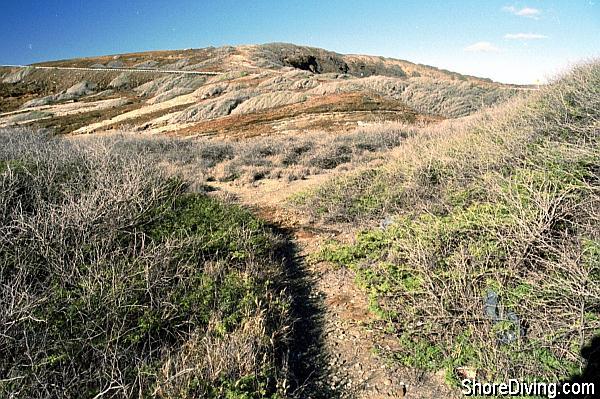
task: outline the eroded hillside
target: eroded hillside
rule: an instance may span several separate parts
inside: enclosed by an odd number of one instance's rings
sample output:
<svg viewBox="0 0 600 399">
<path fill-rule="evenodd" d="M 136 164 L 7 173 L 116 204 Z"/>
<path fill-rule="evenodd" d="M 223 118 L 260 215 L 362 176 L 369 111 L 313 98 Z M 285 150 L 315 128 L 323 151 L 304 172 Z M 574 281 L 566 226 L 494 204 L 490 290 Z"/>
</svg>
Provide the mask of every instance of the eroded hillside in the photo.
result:
<svg viewBox="0 0 600 399">
<path fill-rule="evenodd" d="M 148 52 L 49 62 L 36 65 L 47 67 L 81 67 L 95 70 L 75 70 L 24 68 L 0 68 L 0 126 L 28 126 L 54 129 L 58 133 L 90 133 L 124 129 L 152 133 L 165 133 L 189 136 L 218 135 L 244 137 L 284 132 L 301 132 L 309 130 L 350 130 L 361 124 L 376 121 L 428 122 L 465 115 L 513 96 L 519 88 L 404 61 L 374 56 L 344 55 L 320 49 L 284 44 L 264 45 Z M 219 72 L 217 76 L 209 76 L 160 72 L 165 70 Z"/>
</svg>

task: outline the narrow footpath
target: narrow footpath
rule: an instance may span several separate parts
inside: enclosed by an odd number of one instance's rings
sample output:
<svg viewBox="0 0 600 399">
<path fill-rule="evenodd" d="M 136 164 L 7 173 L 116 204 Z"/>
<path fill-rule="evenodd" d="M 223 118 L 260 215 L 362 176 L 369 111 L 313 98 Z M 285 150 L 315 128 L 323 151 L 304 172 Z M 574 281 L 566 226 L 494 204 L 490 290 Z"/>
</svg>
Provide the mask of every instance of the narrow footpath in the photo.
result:
<svg viewBox="0 0 600 399">
<path fill-rule="evenodd" d="M 291 286 L 294 292 L 297 320 L 290 362 L 299 380 L 295 383 L 300 386 L 298 398 L 338 398 L 375 399 L 408 398 L 462 398 L 460 392 L 449 389 L 441 373 L 431 375 L 395 365 L 377 353 L 393 350 L 398 344 L 396 339 L 385 334 L 384 327 L 369 310 L 367 295 L 355 286 L 353 271 L 322 262 L 316 263 L 306 261 L 311 253 L 318 251 L 323 242 L 333 239 L 345 241 L 351 240 L 352 234 L 321 225 L 299 214 L 295 210 L 282 207 L 291 191 L 298 191 L 322 180 L 318 175 L 311 179 L 283 187 L 281 182 L 268 183 L 261 187 L 234 186 L 226 183 L 214 183 L 215 195 L 222 195 L 250 208 L 258 216 L 286 234 L 292 242 L 290 265 L 293 269 Z"/>
</svg>

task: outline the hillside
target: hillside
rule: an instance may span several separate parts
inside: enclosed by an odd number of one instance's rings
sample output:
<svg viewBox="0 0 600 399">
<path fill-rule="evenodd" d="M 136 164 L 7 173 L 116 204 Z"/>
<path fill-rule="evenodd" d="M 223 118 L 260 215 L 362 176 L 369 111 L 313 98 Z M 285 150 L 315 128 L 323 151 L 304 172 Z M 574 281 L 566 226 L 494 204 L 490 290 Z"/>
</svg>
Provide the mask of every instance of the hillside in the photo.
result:
<svg viewBox="0 0 600 399">
<path fill-rule="evenodd" d="M 368 297 L 370 311 L 376 315 L 381 334 L 375 341 L 380 355 L 402 371 L 405 367 L 442 373 L 448 385 L 458 386 L 465 377 L 479 381 L 580 381 L 600 383 L 598 341 L 600 330 L 600 153 L 599 148 L 600 64 L 596 61 L 581 65 L 525 100 L 516 100 L 463 121 L 430 126 L 403 141 L 389 161 L 379 166 L 341 175 L 294 199 L 306 212 L 330 225 L 346 224 L 363 226 L 353 230 L 352 238 L 343 237 L 323 243 L 312 262 L 351 270 L 357 287 Z"/>
<path fill-rule="evenodd" d="M 21 69 L 0 68 L 0 126 L 27 126 L 53 129 L 58 133 L 83 133 L 102 132 L 120 129 L 191 136 L 217 135 L 238 137 L 313 130 L 349 130 L 363 123 L 378 121 L 398 121 L 426 123 L 468 115 L 483 107 L 495 104 L 513 96 L 520 88 L 400 60 L 372 56 L 344 55 L 320 49 L 277 43 L 262 45 L 148 52 L 49 62 L 36 65 L 43 67 L 68 67 L 91 68 L 99 70 Z M 146 71 L 153 69 L 175 71 L 200 71 L 221 72 L 216 76 L 207 76 Z M 135 71 L 105 70 L 107 68 L 127 68 Z"/>
<path fill-rule="evenodd" d="M 500 383 L 514 378 L 550 382 L 599 381 L 600 307 L 600 61 L 584 62 L 540 89 L 528 90 L 394 59 L 333 53 L 325 50 L 277 43 L 264 45 L 148 52 L 41 63 L 38 68 L 0 69 L 0 398 L 100 397 L 325 399 L 460 398 L 461 379 Z M 219 72 L 215 75 L 179 74 L 175 71 Z"/>
<path fill-rule="evenodd" d="M 237 141 L 132 135 L 54 136 L 25 129 L 0 129 L 0 331 L 5 339 L 0 346 L 0 397 L 49 397 L 268 398 L 419 398 L 462 397 L 458 389 L 463 377 L 488 382 L 518 378 L 523 380 L 599 382 L 598 335 L 600 331 L 600 222 L 597 211 L 600 206 L 598 137 L 600 69 L 597 61 L 582 65 L 542 90 L 465 118 L 420 126 L 388 122 L 345 132 L 249 138 Z"/>
</svg>

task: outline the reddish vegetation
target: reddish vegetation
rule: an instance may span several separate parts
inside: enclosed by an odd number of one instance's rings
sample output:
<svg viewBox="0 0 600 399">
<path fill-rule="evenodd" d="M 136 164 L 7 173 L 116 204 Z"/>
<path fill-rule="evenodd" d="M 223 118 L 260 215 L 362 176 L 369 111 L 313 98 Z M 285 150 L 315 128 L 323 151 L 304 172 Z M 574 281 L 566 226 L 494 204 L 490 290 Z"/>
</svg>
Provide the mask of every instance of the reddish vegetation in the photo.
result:
<svg viewBox="0 0 600 399">
<path fill-rule="evenodd" d="M 392 121 L 415 122 L 429 122 L 441 120 L 440 117 L 422 115 L 417 113 L 400 102 L 386 99 L 379 96 L 372 96 L 355 93 L 322 96 L 299 104 L 294 104 L 260 112 L 242 115 L 231 115 L 215 120 L 203 121 L 193 126 L 176 131 L 176 135 L 199 135 L 216 134 L 239 137 L 251 137 L 275 132 L 273 125 L 287 119 L 299 129 L 343 130 L 355 127 L 357 121 Z"/>
<path fill-rule="evenodd" d="M 513 88 L 485 80 L 404 61 L 379 57 L 339 54 L 320 49 L 282 44 L 146 52 L 47 62 L 38 65 L 58 67 L 93 67 L 99 71 L 0 69 L 0 127 L 13 125 L 52 128 L 58 133 L 92 133 L 118 130 L 124 127 L 138 131 L 189 136 L 221 135 L 231 137 L 248 137 L 278 133 L 303 133 L 307 131 L 349 131 L 364 123 L 391 121 L 423 124 L 465 115 L 514 95 Z M 64 112 L 64 104 L 75 102 L 86 103 L 106 99 L 127 99 L 105 111 L 84 109 Z M 105 70 L 100 68 L 134 68 L 192 71 L 222 71 L 222 75 L 210 76 Z M 93 89 L 85 93 L 72 95 L 74 89 L 84 84 Z"/>
</svg>

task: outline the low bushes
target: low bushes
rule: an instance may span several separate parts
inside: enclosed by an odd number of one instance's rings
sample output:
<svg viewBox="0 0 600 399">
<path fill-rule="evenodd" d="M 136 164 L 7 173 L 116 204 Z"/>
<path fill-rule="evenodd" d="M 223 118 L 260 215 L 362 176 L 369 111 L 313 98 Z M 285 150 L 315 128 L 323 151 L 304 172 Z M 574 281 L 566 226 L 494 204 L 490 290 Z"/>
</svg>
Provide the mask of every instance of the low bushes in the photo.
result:
<svg viewBox="0 0 600 399">
<path fill-rule="evenodd" d="M 143 152 L 161 143 L 146 143 L 119 138 L 70 141 L 50 138 L 28 132 L 2 131 L 0 139 L 0 279 L 0 396 L 31 397 L 157 396 L 167 398 L 190 397 L 278 397 L 285 393 L 285 369 L 282 360 L 289 320 L 289 302 L 281 283 L 282 264 L 277 255 L 283 240 L 243 209 L 218 202 L 201 194 L 187 193 L 185 181 L 160 171 L 156 159 Z"/>
<path fill-rule="evenodd" d="M 383 167 L 336 180 L 301 199 L 316 216 L 330 221 L 370 223 L 385 216 L 394 221 L 359 233 L 354 243 L 326 245 L 316 259 L 337 263 L 355 270 L 358 285 L 368 292 L 373 310 L 399 342 L 398 350 L 385 352 L 390 358 L 405 365 L 431 370 L 445 369 L 448 379 L 455 382 L 469 375 L 488 381 L 503 381 L 514 378 L 554 381 L 578 374 L 586 366 L 579 354 L 582 348 L 600 333 L 600 149 L 598 139 L 600 67 L 597 62 L 583 65 L 531 98 L 465 122 L 415 136 L 398 150 L 398 158 Z"/>
<path fill-rule="evenodd" d="M 275 137 L 252 139 L 243 142 L 231 143 L 233 149 L 231 157 L 208 171 L 209 178 L 225 181 L 253 182 L 257 180 L 269 178 L 276 179 L 285 178 L 292 180 L 303 178 L 311 174 L 325 173 L 342 165 L 359 165 L 381 157 L 413 134 L 415 128 L 400 124 L 392 123 L 383 128 L 379 126 L 362 127 L 351 132 L 334 135 L 329 133 L 312 133 L 299 136 L 285 135 Z M 211 142 L 200 143 L 196 145 L 215 145 Z M 261 170 L 258 174 L 257 167 Z"/>
</svg>

